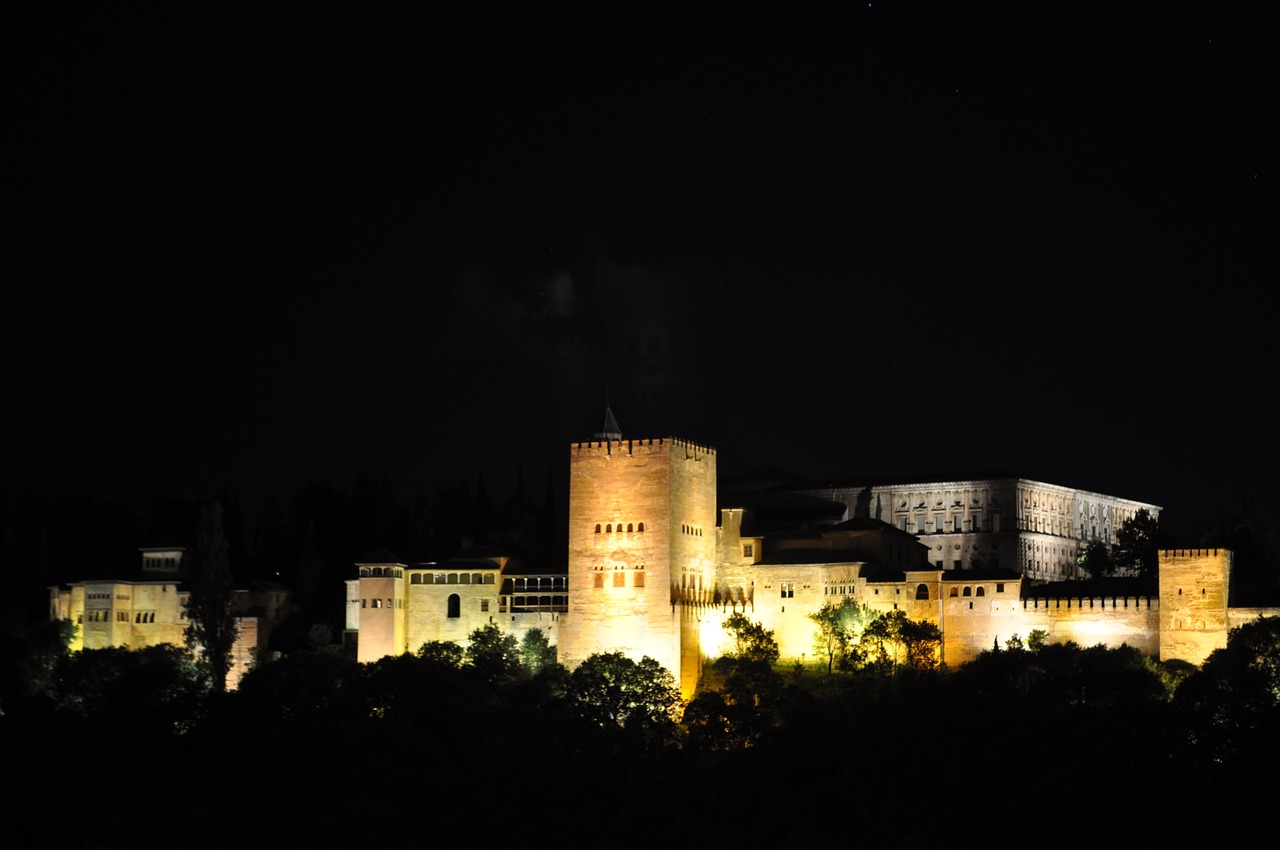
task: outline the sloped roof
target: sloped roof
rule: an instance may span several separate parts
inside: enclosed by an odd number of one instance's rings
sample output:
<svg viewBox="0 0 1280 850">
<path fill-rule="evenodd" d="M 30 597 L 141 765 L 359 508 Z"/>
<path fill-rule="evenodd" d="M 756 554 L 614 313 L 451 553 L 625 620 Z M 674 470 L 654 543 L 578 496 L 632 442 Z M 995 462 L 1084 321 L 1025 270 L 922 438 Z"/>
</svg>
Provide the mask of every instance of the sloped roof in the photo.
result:
<svg viewBox="0 0 1280 850">
<path fill-rule="evenodd" d="M 594 435 L 598 438 L 608 440 L 616 440 L 621 439 L 621 432 L 616 420 L 609 406 L 606 406 L 604 420 L 600 430 Z"/>
</svg>

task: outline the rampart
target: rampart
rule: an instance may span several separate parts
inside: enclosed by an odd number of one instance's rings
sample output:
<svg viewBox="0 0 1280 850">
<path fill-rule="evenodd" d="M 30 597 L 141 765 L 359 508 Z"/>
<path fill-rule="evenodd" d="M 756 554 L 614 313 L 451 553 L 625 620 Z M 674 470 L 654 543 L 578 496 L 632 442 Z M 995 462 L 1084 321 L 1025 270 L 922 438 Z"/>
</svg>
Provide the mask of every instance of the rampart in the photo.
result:
<svg viewBox="0 0 1280 850">
<path fill-rule="evenodd" d="M 679 448 L 683 447 L 690 456 L 701 454 L 714 456 L 716 452 L 714 448 L 676 437 L 607 440 L 578 442 L 570 444 L 571 454 L 611 454 L 615 451 L 633 455 L 655 452 L 664 452 L 670 447 Z"/>
</svg>

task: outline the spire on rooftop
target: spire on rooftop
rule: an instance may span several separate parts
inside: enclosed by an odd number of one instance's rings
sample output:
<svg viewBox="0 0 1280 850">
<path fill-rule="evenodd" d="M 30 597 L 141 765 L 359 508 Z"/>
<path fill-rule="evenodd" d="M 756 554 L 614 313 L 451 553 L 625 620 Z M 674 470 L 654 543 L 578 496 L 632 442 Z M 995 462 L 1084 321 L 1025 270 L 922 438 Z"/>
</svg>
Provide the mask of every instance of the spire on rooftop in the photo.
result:
<svg viewBox="0 0 1280 850">
<path fill-rule="evenodd" d="M 610 407 L 606 405 L 604 421 L 601 430 L 594 435 L 599 439 L 609 441 L 621 440 L 622 436 L 618 425 Z"/>
</svg>

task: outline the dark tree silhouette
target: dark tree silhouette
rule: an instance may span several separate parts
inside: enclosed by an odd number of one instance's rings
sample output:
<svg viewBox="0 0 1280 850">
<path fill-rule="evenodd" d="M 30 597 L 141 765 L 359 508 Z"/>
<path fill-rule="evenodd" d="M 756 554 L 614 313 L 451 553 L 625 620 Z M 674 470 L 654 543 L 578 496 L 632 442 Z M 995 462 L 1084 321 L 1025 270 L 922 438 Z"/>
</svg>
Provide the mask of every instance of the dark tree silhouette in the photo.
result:
<svg viewBox="0 0 1280 850">
<path fill-rule="evenodd" d="M 723 621 L 723 629 L 732 636 L 734 656 L 738 658 L 770 665 L 779 658 L 779 649 L 773 630 L 767 629 L 759 622 L 752 621 L 740 612 L 735 612 Z"/>
<path fill-rule="evenodd" d="M 237 626 L 233 609 L 234 587 L 230 569 L 227 539 L 223 531 L 221 504 L 212 500 L 201 508 L 195 547 L 189 556 L 192 560 L 189 570 L 189 595 L 185 604 L 189 625 L 186 635 L 187 644 L 197 656 L 200 666 L 208 674 L 214 692 L 225 691 L 227 675 L 230 669 L 232 650 L 237 634 Z"/>
<path fill-rule="evenodd" d="M 1121 524 L 1116 531 L 1116 542 L 1111 551 L 1112 560 L 1118 570 L 1142 577 L 1152 577 L 1156 575 L 1158 566 L 1158 522 L 1145 508 L 1139 510 L 1134 517 Z"/>
<path fill-rule="evenodd" d="M 473 631 L 470 636 L 470 642 L 465 651 L 466 664 L 474 669 L 486 680 L 494 684 L 500 684 L 517 680 L 525 675 L 519 642 L 513 635 L 505 634 L 495 625 L 489 624 Z"/>
<path fill-rule="evenodd" d="M 1112 558 L 1110 550 L 1105 542 L 1095 539 L 1086 544 L 1077 559 L 1077 565 L 1082 569 L 1092 578 L 1099 578 L 1111 575 L 1115 572 L 1116 566 Z"/>
</svg>

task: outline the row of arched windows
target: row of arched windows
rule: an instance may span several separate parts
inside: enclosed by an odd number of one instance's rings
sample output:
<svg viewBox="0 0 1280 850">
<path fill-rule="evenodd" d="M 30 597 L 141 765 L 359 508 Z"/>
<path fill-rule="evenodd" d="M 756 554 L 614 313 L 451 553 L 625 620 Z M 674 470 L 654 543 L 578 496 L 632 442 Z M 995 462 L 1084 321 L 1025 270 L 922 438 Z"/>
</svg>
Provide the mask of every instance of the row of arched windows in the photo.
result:
<svg viewBox="0 0 1280 850">
<path fill-rule="evenodd" d="M 686 524 L 682 524 L 681 529 L 683 533 L 695 536 L 703 536 L 702 528 Z"/>
<path fill-rule="evenodd" d="M 495 573 L 411 573 L 410 583 L 415 585 L 422 584 L 426 585 L 437 584 L 460 584 L 464 585 L 477 584 L 495 584 Z"/>
<path fill-rule="evenodd" d="M 360 567 L 360 577 L 391 577 L 398 578 L 402 577 L 402 569 L 395 567 Z"/>
<path fill-rule="evenodd" d="M 533 609 L 542 610 L 567 611 L 567 597 L 558 595 L 554 596 L 545 595 L 541 596 L 515 596 L 512 600 L 512 612 L 516 613 L 522 610 Z"/>
<path fill-rule="evenodd" d="M 567 589 L 567 577 L 559 576 L 515 578 L 512 583 L 512 589 L 517 592 L 528 590 L 551 589 Z"/>
<path fill-rule="evenodd" d="M 603 533 L 643 533 L 645 529 L 643 521 L 637 524 L 629 523 L 625 523 L 625 529 L 623 523 L 620 522 L 616 524 L 610 523 L 604 524 L 603 529 Z M 602 525 L 598 523 L 595 526 L 595 533 L 602 533 Z"/>
</svg>

